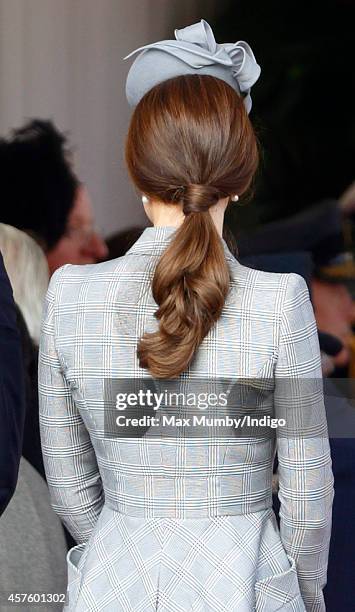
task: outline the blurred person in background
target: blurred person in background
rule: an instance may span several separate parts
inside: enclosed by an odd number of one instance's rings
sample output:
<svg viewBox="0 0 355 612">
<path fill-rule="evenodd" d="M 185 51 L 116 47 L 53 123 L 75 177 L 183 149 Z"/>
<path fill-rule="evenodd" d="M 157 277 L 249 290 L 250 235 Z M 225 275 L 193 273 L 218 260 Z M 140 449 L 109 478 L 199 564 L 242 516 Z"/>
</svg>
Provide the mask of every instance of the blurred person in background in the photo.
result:
<svg viewBox="0 0 355 612">
<path fill-rule="evenodd" d="M 49 281 L 49 272 L 46 257 L 41 248 L 31 236 L 11 226 L 0 223 L 0 250 L 3 255 L 5 267 L 12 285 L 16 311 L 16 323 L 20 334 L 22 349 L 22 369 L 25 381 L 25 408 L 26 412 L 23 435 L 22 456 L 20 464 L 16 491 L 0 522 L 0 592 L 7 592 L 10 587 L 15 592 L 36 592 L 65 593 L 66 572 L 65 559 L 67 549 L 66 538 L 67 534 L 58 518 L 51 508 L 48 488 L 45 480 L 39 430 L 38 389 L 38 345 L 43 304 Z M 23 602 L 21 609 L 25 612 L 31 609 L 31 604 Z M 7 606 L 1 606 L 1 612 L 7 611 Z M 73 545 L 71 538 L 68 542 Z"/>
<path fill-rule="evenodd" d="M 297 261 L 309 258 L 308 270 L 303 274 L 308 284 L 312 297 L 318 328 L 335 337 L 344 347 L 333 355 L 334 369 L 337 375 L 346 375 L 351 353 L 350 348 L 353 336 L 352 326 L 355 322 L 355 307 L 350 293 L 344 282 L 328 282 L 320 276 L 322 271 L 337 262 L 345 261 L 348 256 L 346 244 L 343 233 L 343 222 L 351 215 L 351 211 L 342 205 L 343 198 L 326 200 L 289 217 L 263 224 L 253 230 L 237 230 L 236 250 L 241 261 L 252 267 L 255 262 L 257 268 L 272 271 L 281 271 L 286 272 L 297 271 Z M 324 334 L 319 340 L 325 339 Z"/>
<path fill-rule="evenodd" d="M 24 375 L 22 360 L 20 336 L 17 328 L 15 307 L 12 290 L 0 251 L 0 418 L 1 422 L 0 431 L 0 515 L 4 512 L 15 490 L 18 474 L 19 464 L 21 455 L 25 412 Z"/>
<path fill-rule="evenodd" d="M 4 223 L 0 223 L 0 249 L 2 253 L 6 270 L 11 282 L 15 302 L 19 308 L 26 323 L 31 340 L 38 346 L 39 342 L 41 320 L 44 298 L 49 284 L 49 271 L 47 262 L 43 251 L 33 238 L 26 233 Z"/>
<path fill-rule="evenodd" d="M 40 473 L 43 469 L 38 428 L 37 355 L 36 343 L 38 339 L 40 315 L 44 291 L 48 282 L 48 268 L 44 254 L 34 240 L 19 230 L 0 224 L 0 250 L 4 250 L 5 263 L 9 262 L 9 275 L 14 285 L 14 296 L 21 306 L 10 301 L 11 289 L 3 268 L 0 273 L 0 363 L 1 373 L 0 414 L 1 418 L 0 437 L 0 499 L 2 515 L 0 519 L 0 591 L 2 595 L 1 612 L 7 612 L 13 609 L 13 602 L 6 605 L 4 595 L 11 593 L 65 593 L 66 575 L 65 559 L 67 548 L 64 531 L 60 521 L 51 508 L 48 489 Z M 34 604 L 27 601 L 21 604 L 21 612 L 31 612 Z M 25 410 L 26 414 L 22 446 L 22 433 Z M 27 328 L 27 323 L 31 332 L 32 338 Z M 29 460 L 21 455 L 21 450 Z"/>
<path fill-rule="evenodd" d="M 23 455 L 44 478 L 44 472 L 39 430 L 38 403 L 38 350 L 40 327 L 44 298 L 48 287 L 49 277 L 48 265 L 44 252 L 32 237 L 14 227 L 0 223 L 0 249 L 3 255 L 5 265 L 13 290 L 17 314 L 17 323 L 21 337 L 25 377 L 26 413 L 23 441 Z"/>
<path fill-rule="evenodd" d="M 74 171 L 71 157 L 66 138 L 50 120 L 33 119 L 20 128 L 13 130 L 9 139 L 0 139 L 0 161 L 2 169 L 2 203 L 0 215 L 0 221 L 32 234 L 46 253 L 50 274 L 59 267 L 67 263 L 78 264 L 96 263 L 107 255 L 107 247 L 95 228 L 92 206 L 86 187 L 79 181 Z"/>
</svg>

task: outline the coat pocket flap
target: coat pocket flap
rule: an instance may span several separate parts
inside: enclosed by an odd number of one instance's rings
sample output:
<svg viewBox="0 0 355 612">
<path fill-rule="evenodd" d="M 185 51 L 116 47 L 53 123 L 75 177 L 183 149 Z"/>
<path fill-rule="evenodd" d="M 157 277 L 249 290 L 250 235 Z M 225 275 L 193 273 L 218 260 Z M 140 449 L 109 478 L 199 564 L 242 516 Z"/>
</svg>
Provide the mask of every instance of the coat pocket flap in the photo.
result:
<svg viewBox="0 0 355 612">
<path fill-rule="evenodd" d="M 68 587 L 67 585 L 66 604 L 62 612 L 73 610 L 79 594 L 81 579 L 81 573 L 78 566 L 81 557 L 87 543 L 83 543 L 73 547 L 69 550 L 66 557 L 67 563 Z"/>
<path fill-rule="evenodd" d="M 256 582 L 255 586 L 256 598 L 256 612 L 274 612 L 284 610 L 292 610 L 295 612 L 305 612 L 305 607 L 301 595 L 298 580 L 295 561 L 292 557 L 288 556 L 290 563 L 290 568 L 283 572 L 269 576 Z"/>
</svg>

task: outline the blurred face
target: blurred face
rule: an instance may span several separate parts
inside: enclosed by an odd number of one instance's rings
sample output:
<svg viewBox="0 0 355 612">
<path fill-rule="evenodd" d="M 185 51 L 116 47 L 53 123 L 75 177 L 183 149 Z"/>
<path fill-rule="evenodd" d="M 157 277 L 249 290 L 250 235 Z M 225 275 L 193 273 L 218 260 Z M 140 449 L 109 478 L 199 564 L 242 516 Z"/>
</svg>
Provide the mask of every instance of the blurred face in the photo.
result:
<svg viewBox="0 0 355 612">
<path fill-rule="evenodd" d="M 58 268 L 66 263 L 77 264 L 83 264 L 94 263 L 105 258 L 108 254 L 108 250 L 104 241 L 95 230 L 91 202 L 85 186 L 80 185 L 77 190 L 76 198 L 72 209 L 69 215 L 65 234 L 58 242 L 53 249 L 47 252 L 47 259 L 51 275 Z"/>
</svg>

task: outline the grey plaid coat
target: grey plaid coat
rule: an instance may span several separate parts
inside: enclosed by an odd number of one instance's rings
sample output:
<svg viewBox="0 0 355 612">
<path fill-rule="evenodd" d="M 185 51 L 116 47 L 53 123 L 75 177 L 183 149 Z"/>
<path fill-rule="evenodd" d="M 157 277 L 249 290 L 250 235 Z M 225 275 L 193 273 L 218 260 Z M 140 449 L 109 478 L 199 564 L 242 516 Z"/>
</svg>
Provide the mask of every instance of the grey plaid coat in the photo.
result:
<svg viewBox="0 0 355 612">
<path fill-rule="evenodd" d="M 330 534 L 333 482 L 327 435 L 304 438 L 242 438 L 222 441 L 207 439 L 186 440 L 106 437 L 97 414 L 102 410 L 105 379 L 145 377 L 147 372 L 139 368 L 136 353 L 137 341 L 145 331 L 156 330 L 155 305 L 150 287 L 155 264 L 173 234 L 174 228 L 148 228 L 124 257 L 94 265 L 65 265 L 53 275 L 48 289 L 43 317 L 39 359 L 40 422 L 43 454 L 53 508 L 79 543 L 67 555 L 68 577 L 66 610 L 108 612 L 223 612 L 324 611 L 322 589 L 325 585 Z M 314 315 L 306 284 L 298 274 L 268 273 L 246 268 L 233 257 L 223 242 L 233 281 L 221 317 L 204 340 L 185 376 L 190 377 L 242 377 L 274 380 L 273 409 L 277 415 L 280 398 L 278 378 L 321 379 L 320 355 Z M 272 511 L 272 470 L 275 447 L 278 451 L 281 512 L 280 532 Z M 316 410 L 321 430 L 326 426 L 322 391 L 304 398 L 304 410 Z"/>
</svg>

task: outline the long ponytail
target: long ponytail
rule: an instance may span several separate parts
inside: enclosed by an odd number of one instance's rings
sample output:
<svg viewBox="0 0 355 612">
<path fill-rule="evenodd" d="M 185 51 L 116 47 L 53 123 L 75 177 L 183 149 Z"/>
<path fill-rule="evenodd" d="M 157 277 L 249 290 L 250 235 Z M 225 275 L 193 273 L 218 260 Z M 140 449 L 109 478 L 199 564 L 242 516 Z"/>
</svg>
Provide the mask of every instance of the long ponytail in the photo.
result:
<svg viewBox="0 0 355 612">
<path fill-rule="evenodd" d="M 146 368 L 156 378 L 173 378 L 179 376 L 190 364 L 199 346 L 221 314 L 229 290 L 230 274 L 222 243 L 209 210 L 220 199 L 236 193 L 241 196 L 249 187 L 258 165 L 258 150 L 256 138 L 241 97 L 224 81 L 208 75 L 184 75 L 163 82 L 153 88 L 141 99 L 132 116 L 126 143 L 126 161 L 130 175 L 137 188 L 151 198 L 182 207 L 185 219 L 157 263 L 152 284 L 152 293 L 158 308 L 155 314 L 159 324 L 156 332 L 144 334 L 138 344 L 137 353 L 141 367 Z"/>
<path fill-rule="evenodd" d="M 152 294 L 159 307 L 155 314 L 159 322 L 159 328 L 156 332 L 144 335 L 138 344 L 138 354 L 141 366 L 147 368 L 155 378 L 165 378 L 177 376 L 187 368 L 200 344 L 220 315 L 229 289 L 230 276 L 221 241 L 208 209 L 216 200 L 216 191 L 198 185 L 193 191 L 193 186 L 189 186 L 184 201 L 185 221 L 177 230 L 173 239 L 158 262 L 152 284 Z M 205 202 L 205 210 L 201 202 Z"/>
</svg>

